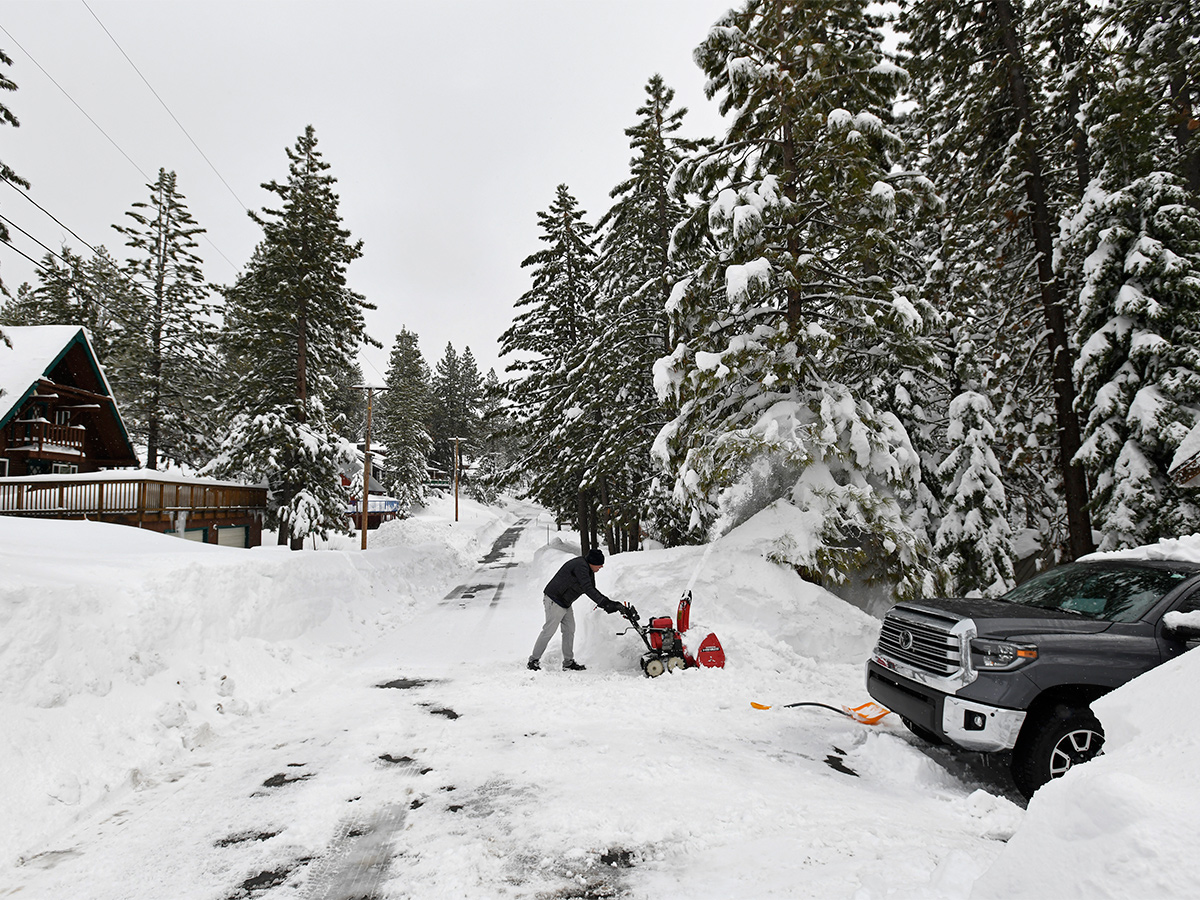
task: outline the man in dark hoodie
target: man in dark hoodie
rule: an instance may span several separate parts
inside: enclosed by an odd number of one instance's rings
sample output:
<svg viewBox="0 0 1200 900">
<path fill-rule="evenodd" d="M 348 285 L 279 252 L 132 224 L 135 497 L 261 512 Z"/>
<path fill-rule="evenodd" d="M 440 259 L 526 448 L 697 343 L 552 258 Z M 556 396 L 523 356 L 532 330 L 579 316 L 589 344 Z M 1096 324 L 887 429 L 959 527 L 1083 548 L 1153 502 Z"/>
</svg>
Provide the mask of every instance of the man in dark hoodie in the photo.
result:
<svg viewBox="0 0 1200 900">
<path fill-rule="evenodd" d="M 540 659 L 555 631 L 562 629 L 563 670 L 582 671 L 587 667 L 575 661 L 573 654 L 575 623 L 571 605 L 584 593 L 608 614 L 621 610 L 622 605 L 608 598 L 595 587 L 595 574 L 604 566 L 604 554 L 594 547 L 587 555 L 571 559 L 560 568 L 544 589 L 545 623 L 536 641 L 527 665 L 530 670 L 540 670 Z"/>
</svg>

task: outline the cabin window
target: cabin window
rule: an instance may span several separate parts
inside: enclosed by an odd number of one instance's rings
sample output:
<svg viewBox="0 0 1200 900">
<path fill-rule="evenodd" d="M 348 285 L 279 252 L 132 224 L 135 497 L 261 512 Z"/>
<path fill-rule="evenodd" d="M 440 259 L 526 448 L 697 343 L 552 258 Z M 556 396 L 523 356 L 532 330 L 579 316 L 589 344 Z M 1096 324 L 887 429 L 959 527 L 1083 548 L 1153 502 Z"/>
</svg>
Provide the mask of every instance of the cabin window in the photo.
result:
<svg viewBox="0 0 1200 900">
<path fill-rule="evenodd" d="M 78 474 L 78 464 L 55 462 L 52 466 L 52 474 Z"/>
<path fill-rule="evenodd" d="M 59 425 L 69 425 L 71 418 L 71 410 L 63 409 L 58 409 L 55 413 L 55 423 Z"/>
<path fill-rule="evenodd" d="M 8 477 L 9 460 L 6 458 L 0 458 L 0 477 Z"/>
</svg>

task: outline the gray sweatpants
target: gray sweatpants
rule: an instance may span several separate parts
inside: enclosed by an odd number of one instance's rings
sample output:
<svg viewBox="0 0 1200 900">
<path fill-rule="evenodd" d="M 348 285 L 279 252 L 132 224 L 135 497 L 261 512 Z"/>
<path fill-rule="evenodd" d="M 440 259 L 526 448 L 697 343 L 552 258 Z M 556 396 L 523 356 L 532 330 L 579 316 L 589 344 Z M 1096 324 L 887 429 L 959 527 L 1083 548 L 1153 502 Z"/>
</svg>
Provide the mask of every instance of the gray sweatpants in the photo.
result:
<svg viewBox="0 0 1200 900">
<path fill-rule="evenodd" d="M 548 596 L 544 595 L 545 623 L 536 641 L 530 658 L 539 661 L 556 630 L 561 627 L 563 660 L 568 661 L 573 660 L 573 644 L 575 632 L 575 622 L 572 609 L 561 607 Z"/>
</svg>

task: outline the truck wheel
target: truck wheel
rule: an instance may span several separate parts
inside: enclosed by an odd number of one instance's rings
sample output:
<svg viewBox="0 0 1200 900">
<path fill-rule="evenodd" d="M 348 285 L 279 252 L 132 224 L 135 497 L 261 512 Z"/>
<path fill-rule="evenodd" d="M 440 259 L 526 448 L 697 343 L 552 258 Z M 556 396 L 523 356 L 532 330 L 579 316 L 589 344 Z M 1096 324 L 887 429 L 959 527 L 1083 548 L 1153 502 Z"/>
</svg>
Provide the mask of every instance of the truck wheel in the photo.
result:
<svg viewBox="0 0 1200 900">
<path fill-rule="evenodd" d="M 944 741 L 935 733 L 914 723 L 906 718 L 901 717 L 901 721 L 909 731 L 922 741 L 937 746 L 943 745 Z"/>
<path fill-rule="evenodd" d="M 1013 750 L 1011 769 L 1016 787 L 1028 800 L 1038 788 L 1052 779 L 1060 777 L 1072 766 L 1092 759 L 1101 752 L 1104 741 L 1103 727 L 1088 708 L 1059 707 L 1033 723 L 1027 722 Z"/>
</svg>

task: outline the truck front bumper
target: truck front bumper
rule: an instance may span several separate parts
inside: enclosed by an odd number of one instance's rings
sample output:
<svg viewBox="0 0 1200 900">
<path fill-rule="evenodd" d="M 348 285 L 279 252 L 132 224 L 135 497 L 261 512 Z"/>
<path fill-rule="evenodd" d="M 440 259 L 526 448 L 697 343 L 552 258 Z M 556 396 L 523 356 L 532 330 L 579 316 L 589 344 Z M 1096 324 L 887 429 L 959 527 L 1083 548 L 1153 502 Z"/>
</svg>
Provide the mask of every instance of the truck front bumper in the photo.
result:
<svg viewBox="0 0 1200 900">
<path fill-rule="evenodd" d="M 867 663 L 867 690 L 873 698 L 893 712 L 917 726 L 965 749 L 983 752 L 993 752 L 1012 749 L 1026 716 L 1026 711 L 998 707 L 940 692 L 889 670 L 873 659 Z"/>
</svg>

